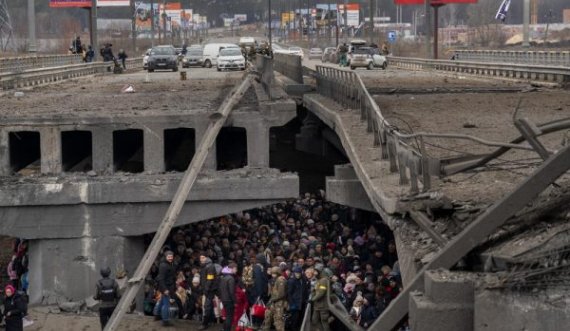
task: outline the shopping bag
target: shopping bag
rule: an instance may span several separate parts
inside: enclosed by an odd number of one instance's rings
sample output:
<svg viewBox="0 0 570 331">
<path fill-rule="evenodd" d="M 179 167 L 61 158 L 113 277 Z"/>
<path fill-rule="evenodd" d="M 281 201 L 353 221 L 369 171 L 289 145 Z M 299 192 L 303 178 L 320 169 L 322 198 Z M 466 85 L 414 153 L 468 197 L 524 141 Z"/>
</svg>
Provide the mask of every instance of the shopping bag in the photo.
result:
<svg viewBox="0 0 570 331">
<path fill-rule="evenodd" d="M 252 323 L 250 319 L 247 314 L 247 313 L 244 312 L 238 321 L 237 328 L 236 326 L 236 331 L 251 331 L 252 329 Z"/>
<path fill-rule="evenodd" d="M 263 319 L 265 317 L 265 313 L 267 309 L 267 308 L 264 303 L 259 297 L 254 305 L 252 305 L 251 312 L 251 316 L 261 319 Z"/>
<path fill-rule="evenodd" d="M 169 308 L 169 318 L 172 319 L 177 319 L 179 315 L 179 309 L 175 302 L 174 304 L 171 304 Z"/>
</svg>

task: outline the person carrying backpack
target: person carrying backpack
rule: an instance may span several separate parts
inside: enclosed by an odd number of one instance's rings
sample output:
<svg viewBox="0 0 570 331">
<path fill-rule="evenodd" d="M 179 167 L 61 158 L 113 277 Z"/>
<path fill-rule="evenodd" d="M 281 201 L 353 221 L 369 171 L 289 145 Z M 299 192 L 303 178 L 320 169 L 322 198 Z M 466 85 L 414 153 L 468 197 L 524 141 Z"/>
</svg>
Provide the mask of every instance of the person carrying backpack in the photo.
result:
<svg viewBox="0 0 570 331">
<path fill-rule="evenodd" d="M 100 305 L 99 312 L 100 318 L 101 328 L 104 329 L 114 310 L 120 298 L 119 288 L 118 284 L 115 280 L 110 278 L 111 271 L 109 267 L 105 267 L 100 270 L 100 273 L 103 278 L 98 281 L 96 285 L 96 294 L 93 299 L 100 301 Z"/>
</svg>

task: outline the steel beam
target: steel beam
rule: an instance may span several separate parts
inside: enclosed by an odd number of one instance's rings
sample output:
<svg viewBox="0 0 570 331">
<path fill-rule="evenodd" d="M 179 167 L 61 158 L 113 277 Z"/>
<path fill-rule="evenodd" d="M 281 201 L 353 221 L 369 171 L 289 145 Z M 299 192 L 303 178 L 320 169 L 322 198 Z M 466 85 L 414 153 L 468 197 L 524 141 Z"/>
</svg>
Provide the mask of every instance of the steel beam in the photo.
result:
<svg viewBox="0 0 570 331">
<path fill-rule="evenodd" d="M 423 230 L 441 247 L 445 246 L 448 241 L 439 233 L 433 228 L 433 223 L 423 212 L 417 211 L 410 211 L 410 215 L 415 222 Z"/>
<path fill-rule="evenodd" d="M 423 289 L 423 277 L 426 271 L 441 268 L 449 269 L 470 251 L 478 245 L 516 213 L 522 209 L 552 183 L 570 169 L 570 146 L 566 146 L 547 160 L 530 176 L 517 186 L 515 190 L 491 207 L 468 226 L 442 249 L 437 254 L 416 276 L 407 288 L 391 303 L 380 317 L 370 326 L 369 330 L 374 331 L 392 330 L 405 316 L 408 312 L 410 292 Z"/>
<path fill-rule="evenodd" d="M 536 137 L 543 133 L 539 129 L 526 118 L 522 118 L 515 120 L 514 124 L 521 134 L 538 154 L 544 160 L 548 159 L 550 155 L 549 151 L 545 147 Z"/>
</svg>

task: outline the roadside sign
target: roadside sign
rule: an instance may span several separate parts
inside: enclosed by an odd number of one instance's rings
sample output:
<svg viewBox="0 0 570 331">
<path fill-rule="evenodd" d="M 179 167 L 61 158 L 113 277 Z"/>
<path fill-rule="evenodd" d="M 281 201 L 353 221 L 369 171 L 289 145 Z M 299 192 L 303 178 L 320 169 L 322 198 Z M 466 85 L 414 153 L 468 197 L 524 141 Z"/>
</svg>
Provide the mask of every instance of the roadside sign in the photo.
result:
<svg viewBox="0 0 570 331">
<path fill-rule="evenodd" d="M 391 43 L 392 43 L 396 42 L 397 36 L 397 35 L 396 31 L 388 31 L 387 36 L 388 41 Z"/>
</svg>

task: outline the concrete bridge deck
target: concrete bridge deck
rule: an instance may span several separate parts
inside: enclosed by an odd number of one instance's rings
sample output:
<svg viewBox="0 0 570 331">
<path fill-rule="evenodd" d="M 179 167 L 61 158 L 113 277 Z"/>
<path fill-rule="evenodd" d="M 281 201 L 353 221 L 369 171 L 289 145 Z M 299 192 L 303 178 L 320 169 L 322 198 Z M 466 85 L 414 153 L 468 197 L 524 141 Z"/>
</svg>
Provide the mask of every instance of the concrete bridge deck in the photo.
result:
<svg viewBox="0 0 570 331">
<path fill-rule="evenodd" d="M 115 270 L 124 269 L 132 272 L 145 250 L 142 235 L 155 232 L 210 122 L 211 113 L 216 112 L 231 88 L 243 79 L 243 72 L 218 72 L 214 69 L 194 68 L 188 71 L 188 80 L 180 81 L 178 72 L 138 72 L 119 75 L 102 75 L 24 89 L 24 95 L 16 97 L 13 93 L 4 93 L 4 101 L 0 106 L 0 188 L 1 234 L 30 239 L 30 269 L 42 271 L 30 274 L 30 287 L 35 289 L 30 296 L 31 303 L 48 302 L 62 296 L 72 300 L 80 300 L 89 296 L 101 265 L 107 265 Z M 276 91 L 274 100 L 269 100 L 258 83 L 254 83 L 237 105 L 208 154 L 204 168 L 185 204 L 177 224 L 182 225 L 266 205 L 297 197 L 299 193 L 298 175 L 270 168 L 270 129 L 285 125 L 296 116 L 297 105 L 282 92 Z M 121 93 L 126 85 L 134 86 L 135 93 Z"/>
</svg>

